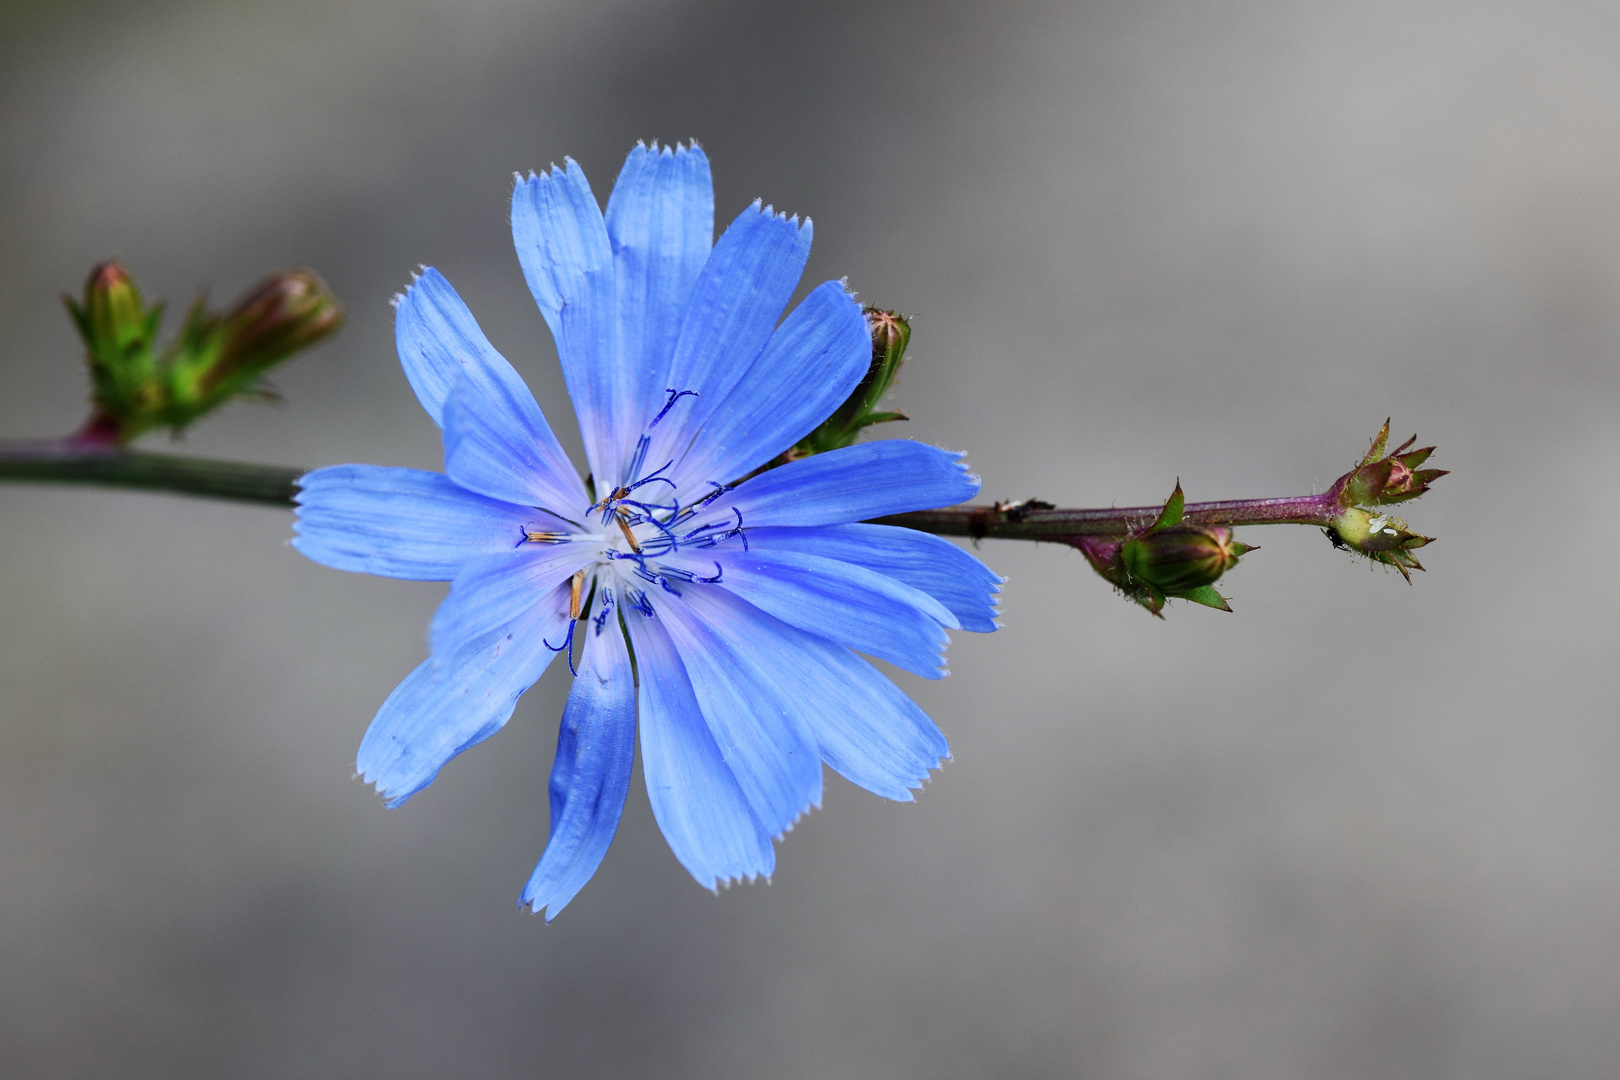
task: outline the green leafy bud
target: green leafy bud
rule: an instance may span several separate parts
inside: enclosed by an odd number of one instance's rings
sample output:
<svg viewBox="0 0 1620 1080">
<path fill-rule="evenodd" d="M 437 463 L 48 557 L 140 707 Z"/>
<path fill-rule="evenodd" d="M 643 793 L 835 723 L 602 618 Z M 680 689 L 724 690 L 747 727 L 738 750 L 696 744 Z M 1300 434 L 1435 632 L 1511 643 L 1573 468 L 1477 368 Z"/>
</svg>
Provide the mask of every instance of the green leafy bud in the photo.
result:
<svg viewBox="0 0 1620 1080">
<path fill-rule="evenodd" d="M 1396 568 L 1409 583 L 1411 569 L 1424 570 L 1412 551 L 1432 542 L 1433 538 L 1409 532 L 1404 521 L 1382 513 L 1377 513 L 1357 507 L 1349 507 L 1325 531 L 1336 547 L 1349 548 L 1375 561 Z"/>
<path fill-rule="evenodd" d="M 296 270 L 268 278 L 222 317 L 207 313 L 203 297 L 192 306 L 175 352 L 171 380 L 173 397 L 179 408 L 205 412 L 234 395 L 274 396 L 256 382 L 270 367 L 332 334 L 342 325 L 343 307 L 313 272 Z"/>
<path fill-rule="evenodd" d="M 1133 581 L 1153 586 L 1168 595 L 1213 584 L 1251 548 L 1234 540 L 1230 527 L 1176 526 L 1126 540 L 1121 546 L 1119 557 L 1128 577 Z"/>
<path fill-rule="evenodd" d="M 145 306 L 131 276 L 114 261 L 99 265 L 87 279 L 83 303 L 64 298 L 83 339 L 92 376 L 94 414 L 80 438 L 88 442 L 125 444 L 154 427 L 168 427 L 176 433 L 226 401 L 239 396 L 275 397 L 274 392 L 259 381 L 268 368 L 337 331 L 343 320 L 342 306 L 314 273 L 298 270 L 270 277 L 225 314 L 210 313 L 203 295 L 192 305 L 178 338 L 159 353 L 156 343 L 163 305 Z"/>
<path fill-rule="evenodd" d="M 114 417 L 137 415 L 160 405 L 161 396 L 153 382 L 156 374 L 155 341 L 162 314 L 161 303 L 147 309 L 132 276 L 115 260 L 95 266 L 85 282 L 82 302 L 65 295 L 63 301 L 84 343 L 91 376 L 94 413 L 82 436 L 86 442 L 104 443 L 125 441 L 122 426 Z"/>
<path fill-rule="evenodd" d="M 1146 528 L 1123 537 L 1075 537 L 1068 542 L 1083 552 L 1095 570 L 1130 599 L 1159 617 L 1168 598 L 1179 598 L 1230 612 L 1231 607 L 1213 587 L 1214 583 L 1246 553 L 1258 548 L 1236 541 L 1230 528 L 1223 526 L 1183 525 L 1185 499 L 1179 483 L 1154 522 Z"/>
<path fill-rule="evenodd" d="M 117 261 L 107 261 L 93 269 L 86 281 L 82 303 L 77 303 L 70 297 L 63 298 L 90 352 L 101 362 L 117 365 L 129 354 L 151 344 L 161 306 L 148 313 L 133 279 Z"/>
<path fill-rule="evenodd" d="M 1394 504 L 1416 498 L 1425 493 L 1431 484 L 1440 477 L 1448 474 L 1448 470 L 1418 469 L 1435 450 L 1433 446 L 1410 450 L 1417 437 L 1413 436 L 1391 453 L 1385 454 L 1390 425 L 1387 421 L 1356 468 L 1340 479 L 1340 502 L 1346 506 L 1373 506 Z"/>
</svg>

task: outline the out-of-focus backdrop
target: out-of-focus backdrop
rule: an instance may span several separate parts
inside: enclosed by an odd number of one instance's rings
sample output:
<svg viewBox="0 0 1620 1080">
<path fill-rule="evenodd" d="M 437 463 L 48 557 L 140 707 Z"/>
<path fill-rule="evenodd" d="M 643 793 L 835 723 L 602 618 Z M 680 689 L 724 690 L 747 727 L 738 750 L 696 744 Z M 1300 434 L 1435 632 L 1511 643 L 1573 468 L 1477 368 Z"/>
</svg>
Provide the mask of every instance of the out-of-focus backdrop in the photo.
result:
<svg viewBox="0 0 1620 1080">
<path fill-rule="evenodd" d="M 443 587 L 350 576 L 306 563 L 288 547 L 289 513 L 154 495 L 12 485 L 0 489 L 0 1072 L 29 1077 L 655 1076 L 659 1077 L 1580 1078 L 1620 1075 L 1620 518 L 1613 486 L 1620 460 L 1620 12 L 1600 2 L 767 3 L 615 0 L 208 3 L 6 3 L 0 21 L 0 436 L 62 434 L 84 415 L 84 374 L 58 296 L 110 255 L 179 307 L 205 282 L 224 301 L 275 268 L 314 266 L 350 306 L 342 336 L 276 375 L 286 407 L 237 406 L 195 428 L 184 449 L 296 465 L 360 461 L 438 468 L 439 444 L 395 363 L 388 299 L 423 262 L 447 274 L 571 440 L 572 426 L 549 338 L 519 275 L 505 222 L 511 172 L 576 157 L 602 197 L 636 139 L 699 139 L 713 159 L 722 224 L 757 196 L 817 222 L 808 284 L 846 274 L 864 298 L 914 315 L 914 353 L 892 399 L 914 417 L 904 435 L 968 451 L 989 496 L 1095 506 L 1160 501 L 1178 476 L 1192 500 L 1307 493 L 1349 467 L 1387 414 L 1456 471 L 1407 515 L 1438 538 L 1411 588 L 1296 527 L 1239 532 L 1262 547 L 1227 578 L 1235 615 L 1175 604 L 1163 624 L 1121 601 L 1064 547 L 987 542 L 981 554 L 1009 579 L 1000 633 L 956 636 L 946 682 L 900 678 L 951 738 L 955 756 L 913 805 L 893 805 L 831 778 L 824 805 L 781 843 L 775 880 L 710 896 L 669 855 L 638 783 L 603 869 L 553 926 L 513 907 L 547 834 L 545 786 L 567 674 L 551 671 L 504 730 L 395 812 L 351 775 L 354 747 L 380 700 L 424 656 L 426 623 Z"/>
</svg>

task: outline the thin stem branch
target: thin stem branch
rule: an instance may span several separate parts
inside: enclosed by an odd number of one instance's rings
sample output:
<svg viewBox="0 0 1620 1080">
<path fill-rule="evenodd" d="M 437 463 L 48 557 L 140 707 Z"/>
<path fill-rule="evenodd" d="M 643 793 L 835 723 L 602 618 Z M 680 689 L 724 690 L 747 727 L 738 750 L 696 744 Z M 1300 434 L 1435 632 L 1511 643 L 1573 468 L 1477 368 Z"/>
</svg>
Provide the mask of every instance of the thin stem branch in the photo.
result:
<svg viewBox="0 0 1620 1080">
<path fill-rule="evenodd" d="M 179 493 L 268 505 L 291 506 L 297 489 L 296 479 L 307 470 L 276 466 L 140 451 L 121 450 L 72 437 L 61 439 L 0 441 L 0 481 L 12 480 L 81 483 Z"/>
<path fill-rule="evenodd" d="M 1058 508 L 1032 502 L 986 506 L 961 506 L 900 514 L 877 519 L 878 523 L 899 525 L 930 533 L 983 538 L 1041 540 L 1057 542 L 1080 536 L 1119 536 L 1150 525 L 1161 512 L 1161 505 L 1120 508 L 1086 509 Z M 1266 499 L 1234 500 L 1186 504 L 1182 524 L 1235 526 L 1269 524 L 1330 525 L 1343 509 L 1335 492 L 1317 495 Z"/>
<path fill-rule="evenodd" d="M 122 450 L 73 437 L 60 439 L 0 441 L 0 480 L 82 483 L 177 493 L 277 506 L 291 506 L 303 469 L 140 451 Z M 986 538 L 1060 541 L 1079 536 L 1119 536 L 1149 524 L 1160 514 L 1161 506 L 1094 509 L 1055 508 L 1032 501 L 1016 504 L 968 505 L 894 515 L 876 520 L 936 534 Z M 1270 524 L 1328 525 L 1343 511 L 1335 494 L 1328 492 L 1320 495 L 1186 504 L 1183 523 L 1228 526 Z"/>
</svg>

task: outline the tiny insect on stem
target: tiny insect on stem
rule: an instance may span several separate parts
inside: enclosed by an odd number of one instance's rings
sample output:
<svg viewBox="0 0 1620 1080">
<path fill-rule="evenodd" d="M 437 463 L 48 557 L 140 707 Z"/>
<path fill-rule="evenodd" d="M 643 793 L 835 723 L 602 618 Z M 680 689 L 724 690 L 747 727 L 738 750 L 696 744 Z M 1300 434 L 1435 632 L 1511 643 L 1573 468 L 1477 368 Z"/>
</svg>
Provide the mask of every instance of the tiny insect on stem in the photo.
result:
<svg viewBox="0 0 1620 1080">
<path fill-rule="evenodd" d="M 569 613 L 572 620 L 580 619 L 582 593 L 585 576 L 585 570 L 580 570 L 573 575 L 570 587 L 570 600 Z"/>
</svg>

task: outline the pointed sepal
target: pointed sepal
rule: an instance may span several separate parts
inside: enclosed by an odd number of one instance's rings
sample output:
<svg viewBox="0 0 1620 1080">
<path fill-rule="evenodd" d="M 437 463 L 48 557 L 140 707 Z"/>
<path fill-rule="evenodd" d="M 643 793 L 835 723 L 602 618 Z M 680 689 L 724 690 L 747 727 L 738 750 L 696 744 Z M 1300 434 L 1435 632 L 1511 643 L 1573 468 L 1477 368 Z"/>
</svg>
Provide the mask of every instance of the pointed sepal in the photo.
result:
<svg viewBox="0 0 1620 1080">
<path fill-rule="evenodd" d="M 1177 594 L 1180 598 L 1225 612 L 1231 612 L 1232 609 L 1226 599 L 1211 586 L 1202 586 Z"/>
<path fill-rule="evenodd" d="M 1167 529 L 1179 525 L 1184 514 L 1185 501 L 1183 492 L 1178 478 L 1174 491 L 1165 503 L 1159 516 L 1150 527 L 1150 531 Z"/>
</svg>

